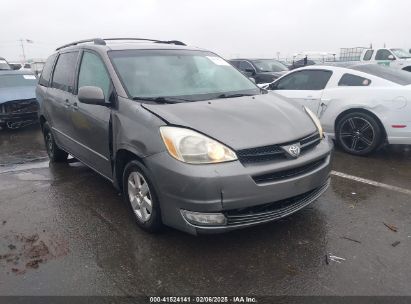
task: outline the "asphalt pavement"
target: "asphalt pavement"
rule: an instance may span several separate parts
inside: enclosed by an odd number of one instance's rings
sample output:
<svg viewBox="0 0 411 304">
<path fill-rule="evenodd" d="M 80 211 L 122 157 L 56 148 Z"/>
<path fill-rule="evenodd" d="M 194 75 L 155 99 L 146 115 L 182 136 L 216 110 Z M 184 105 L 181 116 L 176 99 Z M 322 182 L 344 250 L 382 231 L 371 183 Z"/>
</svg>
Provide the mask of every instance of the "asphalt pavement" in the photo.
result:
<svg viewBox="0 0 411 304">
<path fill-rule="evenodd" d="M 386 147 L 370 157 L 355 157 L 335 150 L 332 179 L 330 189 L 312 205 L 287 218 L 273 223 L 219 235 L 193 236 L 171 229 L 155 235 L 142 232 L 133 221 L 120 196 L 110 183 L 80 163 L 72 160 L 66 164 L 50 164 L 45 153 L 43 140 L 37 125 L 20 130 L 0 132 L 0 295 L 9 295 L 265 295 L 411 295 L 411 146 Z"/>
</svg>

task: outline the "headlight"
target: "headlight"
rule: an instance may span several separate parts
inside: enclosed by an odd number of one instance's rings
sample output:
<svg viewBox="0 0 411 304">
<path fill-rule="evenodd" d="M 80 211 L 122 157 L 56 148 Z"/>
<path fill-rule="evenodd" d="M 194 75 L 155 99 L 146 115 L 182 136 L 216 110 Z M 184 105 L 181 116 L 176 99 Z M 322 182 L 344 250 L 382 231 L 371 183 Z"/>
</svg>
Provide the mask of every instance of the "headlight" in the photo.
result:
<svg viewBox="0 0 411 304">
<path fill-rule="evenodd" d="M 236 155 L 232 150 L 218 142 L 199 133 L 189 129 L 177 127 L 164 126 L 160 128 L 160 132 L 165 145 L 169 153 L 175 158 L 183 162 L 195 164 L 217 163 L 231 161 L 238 159 Z"/>
<path fill-rule="evenodd" d="M 323 138 L 323 131 L 320 120 L 318 118 L 309 108 L 305 107 L 304 108 L 308 115 L 309 115 L 316 126 L 320 135 L 320 138 Z"/>
</svg>

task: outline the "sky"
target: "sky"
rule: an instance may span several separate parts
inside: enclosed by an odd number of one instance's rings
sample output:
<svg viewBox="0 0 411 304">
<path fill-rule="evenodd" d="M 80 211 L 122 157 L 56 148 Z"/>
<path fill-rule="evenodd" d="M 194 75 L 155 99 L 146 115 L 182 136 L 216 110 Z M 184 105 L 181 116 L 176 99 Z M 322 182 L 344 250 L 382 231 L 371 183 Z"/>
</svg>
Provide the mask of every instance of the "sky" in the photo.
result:
<svg viewBox="0 0 411 304">
<path fill-rule="evenodd" d="M 264 58 L 291 57 L 296 53 L 305 52 L 327 52 L 339 54 L 339 49 L 343 47 L 369 46 L 372 42 L 374 47 L 398 47 L 411 49 L 411 37 L 408 32 L 411 27 L 411 19 L 409 15 L 411 8 L 411 1 L 407 0 L 209 0 L 119 0 L 112 1 L 100 0 L 34 0 L 2 0 L 0 4 L 0 56 L 12 61 L 22 59 L 22 51 L 19 39 L 31 39 L 33 43 L 24 43 L 26 58 L 46 58 L 57 46 L 77 40 L 98 37 L 140 37 L 167 40 L 179 40 L 191 45 L 211 50 L 228 59 L 238 57 L 260 57 Z"/>
</svg>

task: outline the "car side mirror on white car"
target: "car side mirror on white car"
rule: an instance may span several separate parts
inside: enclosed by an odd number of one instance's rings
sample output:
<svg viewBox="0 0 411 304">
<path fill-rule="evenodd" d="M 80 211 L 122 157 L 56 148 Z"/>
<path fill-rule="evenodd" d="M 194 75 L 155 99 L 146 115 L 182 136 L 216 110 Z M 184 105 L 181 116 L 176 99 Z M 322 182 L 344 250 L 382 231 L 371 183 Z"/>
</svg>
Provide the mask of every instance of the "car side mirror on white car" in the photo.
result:
<svg viewBox="0 0 411 304">
<path fill-rule="evenodd" d="M 395 59 L 394 54 L 393 56 L 392 54 L 388 56 L 388 59 L 391 60 L 396 60 L 396 57 Z"/>
</svg>

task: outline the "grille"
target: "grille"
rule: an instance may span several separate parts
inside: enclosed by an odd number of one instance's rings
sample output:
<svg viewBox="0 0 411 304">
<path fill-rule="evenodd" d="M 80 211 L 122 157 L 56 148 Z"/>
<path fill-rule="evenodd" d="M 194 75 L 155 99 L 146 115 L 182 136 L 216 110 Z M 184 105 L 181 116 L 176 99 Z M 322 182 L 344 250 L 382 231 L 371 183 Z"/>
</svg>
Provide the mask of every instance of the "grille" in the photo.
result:
<svg viewBox="0 0 411 304">
<path fill-rule="evenodd" d="M 239 159 L 241 163 L 246 164 L 256 163 L 261 162 L 270 161 L 283 158 L 286 158 L 286 152 L 280 146 L 289 145 L 295 143 L 300 143 L 301 148 L 301 152 L 303 153 L 316 146 L 320 141 L 320 136 L 318 132 L 317 132 L 298 140 L 291 142 L 281 144 L 273 145 L 251 148 L 240 150 L 236 152 Z"/>
<path fill-rule="evenodd" d="M 253 176 L 253 180 L 257 183 L 271 182 L 274 181 L 290 178 L 305 174 L 306 173 L 310 172 L 318 168 L 324 164 L 326 160 L 326 158 L 322 158 L 322 159 L 310 163 L 305 165 L 290 169 L 261 175 L 255 176 Z"/>
<path fill-rule="evenodd" d="M 38 103 L 36 99 L 28 99 L 26 100 L 20 100 L 8 102 L 5 106 L 5 113 L 10 114 L 20 114 L 36 112 L 38 111 Z"/>
<path fill-rule="evenodd" d="M 329 180 L 325 184 L 313 190 L 297 196 L 287 199 L 267 204 L 246 208 L 227 211 L 225 214 L 227 219 L 227 225 L 239 225 L 256 223 L 274 220 L 287 216 L 305 207 L 319 197 L 328 188 Z"/>
</svg>

